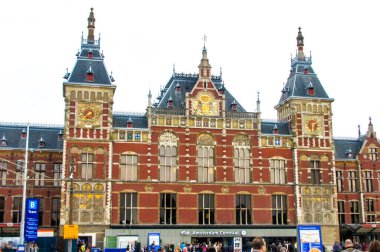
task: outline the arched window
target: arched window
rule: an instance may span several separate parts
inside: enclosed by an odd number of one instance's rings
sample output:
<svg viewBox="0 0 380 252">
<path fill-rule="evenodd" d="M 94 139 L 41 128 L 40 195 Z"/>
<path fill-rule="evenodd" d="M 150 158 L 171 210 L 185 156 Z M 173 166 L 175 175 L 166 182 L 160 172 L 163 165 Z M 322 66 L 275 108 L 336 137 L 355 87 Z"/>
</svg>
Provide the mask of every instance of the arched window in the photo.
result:
<svg viewBox="0 0 380 252">
<path fill-rule="evenodd" d="M 271 159 L 270 160 L 270 169 L 271 183 L 276 184 L 285 184 L 286 182 L 286 165 L 285 159 L 284 159 L 280 157 L 275 157 Z"/>
<path fill-rule="evenodd" d="M 250 142 L 248 136 L 244 135 L 237 135 L 234 139 L 233 143 L 234 149 L 234 168 L 235 182 L 240 183 L 250 183 L 251 181 L 250 157 Z"/>
<path fill-rule="evenodd" d="M 94 157 L 93 150 L 89 148 L 85 148 L 81 154 L 81 178 L 84 179 L 92 179 L 93 177 L 94 159 Z"/>
<path fill-rule="evenodd" d="M 177 137 L 171 132 L 165 132 L 160 135 L 159 142 L 159 157 L 160 179 L 161 181 L 172 182 L 177 180 Z"/>
<path fill-rule="evenodd" d="M 214 168 L 215 170 L 214 163 L 214 151 L 215 149 L 214 144 L 214 140 L 212 136 L 208 134 L 202 134 L 198 137 L 197 150 L 197 154 L 198 176 L 198 182 L 214 182 L 215 178 L 214 177 Z"/>
</svg>

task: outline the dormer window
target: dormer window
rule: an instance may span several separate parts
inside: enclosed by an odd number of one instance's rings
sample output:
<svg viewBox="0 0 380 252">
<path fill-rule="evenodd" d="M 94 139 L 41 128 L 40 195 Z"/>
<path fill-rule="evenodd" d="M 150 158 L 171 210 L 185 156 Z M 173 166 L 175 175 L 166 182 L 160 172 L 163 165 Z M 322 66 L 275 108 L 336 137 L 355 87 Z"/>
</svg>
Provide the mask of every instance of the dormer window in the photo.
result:
<svg viewBox="0 0 380 252">
<path fill-rule="evenodd" d="M 174 102 L 171 96 L 167 101 L 167 108 L 173 108 L 174 106 Z"/>
<path fill-rule="evenodd" d="M 27 135 L 27 133 L 25 129 L 24 128 L 21 134 L 21 139 L 26 139 Z"/>
<path fill-rule="evenodd" d="M 181 87 L 178 82 L 175 87 L 175 92 L 176 94 L 180 94 L 181 92 Z"/>
<path fill-rule="evenodd" d="M 87 55 L 89 59 L 90 58 L 93 58 L 93 51 L 91 50 L 89 50 Z"/>
<path fill-rule="evenodd" d="M 38 148 L 45 148 L 46 144 L 46 143 L 42 137 L 41 137 L 38 143 Z"/>
<path fill-rule="evenodd" d="M 221 86 L 218 90 L 220 94 L 224 94 L 225 92 L 224 81 Z"/>
<path fill-rule="evenodd" d="M 279 133 L 277 125 L 275 124 L 272 130 L 273 135 L 274 134 L 278 134 Z"/>
<path fill-rule="evenodd" d="M 95 81 L 94 80 L 94 71 L 93 71 L 91 63 L 90 64 L 88 71 L 87 69 L 86 76 L 86 81 L 91 82 Z"/>
<path fill-rule="evenodd" d="M 230 107 L 232 111 L 237 111 L 238 107 L 238 106 L 235 100 L 231 103 Z"/>
<path fill-rule="evenodd" d="M 352 158 L 353 154 L 352 156 L 352 151 L 353 150 L 349 149 L 347 150 L 346 151 L 346 157 L 348 158 Z"/>
<path fill-rule="evenodd" d="M 61 141 L 63 140 L 63 133 L 61 129 L 58 134 L 58 140 Z"/>
<path fill-rule="evenodd" d="M 133 128 L 133 122 L 130 117 L 127 122 L 127 128 Z"/>
<path fill-rule="evenodd" d="M 310 82 L 307 86 L 306 88 L 307 92 L 308 95 L 313 96 L 315 95 L 315 92 L 314 87 L 311 81 Z"/>
<path fill-rule="evenodd" d="M 0 146 L 3 147 L 7 147 L 8 145 L 7 138 L 6 140 L 5 136 L 4 134 L 0 141 Z"/>
<path fill-rule="evenodd" d="M 207 87 L 207 82 L 205 81 L 203 81 L 203 88 L 206 89 Z"/>
<path fill-rule="evenodd" d="M 306 66 L 304 66 L 304 74 L 308 74 L 309 72 L 308 67 Z"/>
</svg>

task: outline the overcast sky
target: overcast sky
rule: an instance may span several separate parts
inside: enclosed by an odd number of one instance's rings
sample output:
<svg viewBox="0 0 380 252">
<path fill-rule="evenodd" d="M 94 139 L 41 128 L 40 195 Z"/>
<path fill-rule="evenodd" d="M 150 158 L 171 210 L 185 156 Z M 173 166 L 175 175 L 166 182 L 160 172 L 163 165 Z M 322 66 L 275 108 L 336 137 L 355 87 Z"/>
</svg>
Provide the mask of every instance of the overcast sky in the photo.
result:
<svg viewBox="0 0 380 252">
<path fill-rule="evenodd" d="M 104 52 L 106 66 L 109 72 L 113 72 L 117 87 L 114 102 L 114 111 L 144 112 L 147 105 L 147 95 L 150 88 L 155 98 L 161 86 L 165 85 L 171 76 L 174 63 L 176 72 L 197 73 L 203 45 L 203 35 L 207 34 L 208 57 L 212 66 L 212 74 L 219 75 L 221 67 L 226 86 L 247 111 L 255 111 L 256 92 L 260 91 L 262 119 L 277 119 L 274 107 L 279 100 L 282 87 L 289 74 L 291 54 L 295 56 L 298 27 L 302 27 L 305 45 L 304 50 L 312 53 L 313 67 L 330 98 L 334 98 L 333 117 L 334 136 L 357 137 L 359 123 L 362 133 L 366 132 L 370 115 L 376 131 L 380 129 L 380 81 L 378 77 L 380 61 L 380 1 L 296 1 L 274 0 L 270 1 L 180 0 L 103 1 L 75 0 L 56 1 L 40 0 L 13 0 L 0 2 L 1 47 L 0 70 L 1 99 L 0 122 L 26 122 L 63 125 L 64 116 L 63 77 L 67 68 L 71 73 L 76 60 L 75 54 L 80 47 L 82 30 L 87 37 L 87 18 L 93 6 L 96 20 L 95 37 L 101 34 L 101 48 Z"/>
</svg>

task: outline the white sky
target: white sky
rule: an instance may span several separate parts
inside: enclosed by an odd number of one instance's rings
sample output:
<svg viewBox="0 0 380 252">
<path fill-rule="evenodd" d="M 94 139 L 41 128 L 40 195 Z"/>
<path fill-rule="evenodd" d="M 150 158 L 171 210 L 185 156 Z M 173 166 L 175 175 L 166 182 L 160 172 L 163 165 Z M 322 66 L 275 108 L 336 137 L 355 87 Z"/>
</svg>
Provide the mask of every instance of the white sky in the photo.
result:
<svg viewBox="0 0 380 252">
<path fill-rule="evenodd" d="M 113 72 L 117 87 L 114 102 L 114 111 L 145 112 L 148 89 L 156 97 L 161 86 L 165 85 L 171 76 L 174 63 L 177 72 L 197 73 L 203 45 L 203 34 L 207 35 L 208 57 L 212 66 L 212 74 L 219 75 L 221 66 L 226 86 L 247 111 L 255 111 L 256 92 L 260 90 L 262 119 L 277 119 L 275 107 L 280 97 L 283 84 L 287 79 L 290 67 L 290 54 L 295 55 L 298 26 L 302 27 L 307 55 L 312 51 L 313 67 L 329 96 L 335 99 L 333 106 L 333 118 L 334 136 L 356 137 L 360 123 L 362 133 L 367 131 L 368 119 L 371 115 L 375 130 L 380 128 L 379 78 L 380 50 L 380 2 L 376 0 L 353 1 L 349 0 L 290 1 L 280 0 L 264 1 L 242 0 L 214 0 L 159 0 L 120 1 L 72 0 L 59 1 L 37 0 L 13 0 L 0 2 L 0 16 L 1 32 L 0 85 L 1 99 L 0 122 L 25 122 L 55 124 L 63 125 L 64 113 L 64 103 L 62 91 L 63 76 L 68 68 L 71 73 L 76 60 L 75 54 L 80 47 L 82 30 L 87 37 L 87 18 L 93 6 L 96 20 L 96 39 L 101 32 L 101 48 L 104 52 L 106 66 L 109 72 Z"/>
</svg>

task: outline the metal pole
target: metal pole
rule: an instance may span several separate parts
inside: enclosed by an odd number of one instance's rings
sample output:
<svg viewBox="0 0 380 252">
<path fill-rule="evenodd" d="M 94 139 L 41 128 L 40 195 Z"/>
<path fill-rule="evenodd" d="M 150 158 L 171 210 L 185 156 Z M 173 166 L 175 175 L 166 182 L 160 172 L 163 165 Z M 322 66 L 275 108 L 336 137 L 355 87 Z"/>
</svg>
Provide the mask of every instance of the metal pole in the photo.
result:
<svg viewBox="0 0 380 252">
<path fill-rule="evenodd" d="M 24 171 L 23 178 L 23 190 L 22 205 L 22 209 L 20 227 L 20 244 L 24 244 L 24 238 L 25 218 L 26 198 L 27 178 L 27 174 L 28 170 L 27 169 L 28 159 L 28 155 L 29 135 L 29 123 L 27 123 L 27 130 L 26 134 L 27 134 L 25 149 Z"/>
<path fill-rule="evenodd" d="M 70 164 L 69 168 L 70 172 L 70 190 L 69 209 L 69 225 L 72 225 L 73 223 L 73 184 L 74 168 L 75 160 L 73 156 L 71 154 L 70 156 Z M 73 241 L 74 240 L 70 239 L 68 241 L 68 252 L 72 252 L 73 250 Z"/>
</svg>

